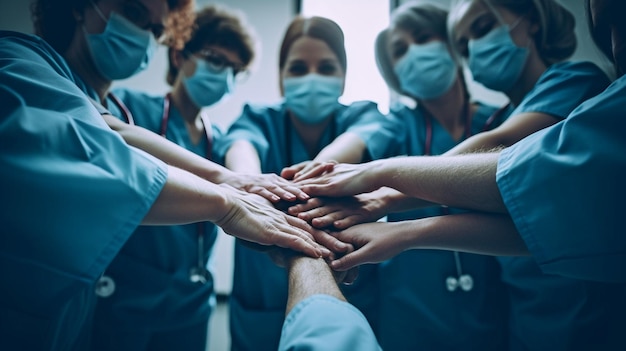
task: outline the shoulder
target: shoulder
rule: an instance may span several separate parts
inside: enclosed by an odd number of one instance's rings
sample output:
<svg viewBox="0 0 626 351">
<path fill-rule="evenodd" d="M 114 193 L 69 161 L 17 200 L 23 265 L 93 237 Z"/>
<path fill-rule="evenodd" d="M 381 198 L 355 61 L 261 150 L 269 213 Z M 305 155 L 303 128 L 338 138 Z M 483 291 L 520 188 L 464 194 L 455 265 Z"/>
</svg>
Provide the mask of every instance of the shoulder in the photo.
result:
<svg viewBox="0 0 626 351">
<path fill-rule="evenodd" d="M 346 105 L 342 105 L 343 109 L 342 113 L 359 114 L 369 112 L 374 112 L 380 114 L 378 109 L 378 105 L 374 102 L 370 101 L 356 101 Z"/>
<path fill-rule="evenodd" d="M 42 75 L 41 66 L 47 66 L 64 76 L 73 78 L 73 74 L 63 57 L 56 52 L 45 40 L 37 36 L 17 32 L 7 31 L 0 31 L 0 56 L 12 65 L 14 70 L 24 66 L 24 69 L 33 71 L 33 74 Z"/>
<path fill-rule="evenodd" d="M 539 80 L 545 82 L 557 78 L 561 78 L 561 80 L 584 79 L 591 79 L 608 83 L 609 80 L 606 74 L 594 63 L 587 61 L 565 61 L 567 62 L 562 62 L 551 65 L 542 76 Z"/>
<path fill-rule="evenodd" d="M 137 101 L 163 101 L 163 96 L 154 95 L 146 93 L 145 92 L 133 89 L 121 87 L 116 87 L 112 89 L 111 88 L 111 92 L 120 99 L 126 102 Z"/>
<path fill-rule="evenodd" d="M 283 114 L 285 109 L 284 104 L 281 103 L 277 104 L 266 105 L 258 104 L 245 104 L 243 108 L 242 115 L 249 118 L 255 118 L 259 119 L 266 118 L 273 118 Z"/>
</svg>

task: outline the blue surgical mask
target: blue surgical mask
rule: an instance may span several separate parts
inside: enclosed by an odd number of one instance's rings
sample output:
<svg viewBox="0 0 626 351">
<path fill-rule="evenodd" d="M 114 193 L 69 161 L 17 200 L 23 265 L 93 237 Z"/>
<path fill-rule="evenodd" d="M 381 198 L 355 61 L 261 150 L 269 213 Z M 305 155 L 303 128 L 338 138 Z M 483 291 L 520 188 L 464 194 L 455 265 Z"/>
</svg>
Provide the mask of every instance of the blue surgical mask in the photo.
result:
<svg viewBox="0 0 626 351">
<path fill-rule="evenodd" d="M 502 92 L 510 90 L 518 80 L 524 68 L 529 52 L 528 47 L 518 47 L 513 41 L 510 35 L 510 31 L 519 23 L 519 19 L 513 26 L 503 25 L 495 28 L 490 32 L 481 38 L 469 40 L 468 46 L 469 54 L 469 68 L 475 80 L 490 89 Z"/>
<path fill-rule="evenodd" d="M 452 58 L 445 43 L 438 41 L 433 41 L 422 45 L 411 44 L 405 55 L 395 65 L 394 70 L 398 78 L 401 89 L 405 92 L 418 99 L 425 100 L 437 98 L 450 90 L 457 76 L 458 67 Z"/>
<path fill-rule="evenodd" d="M 104 31 L 99 34 L 90 34 L 83 28 L 91 55 L 96 68 L 103 77 L 109 80 L 125 79 L 133 75 L 146 68 L 158 46 L 153 34 L 150 31 L 142 29 L 119 14 L 111 12 L 108 21 L 96 5 L 92 3 L 96 11 L 107 24 Z"/>
<path fill-rule="evenodd" d="M 283 79 L 283 86 L 285 99 L 285 103 L 288 109 L 293 112 L 298 119 L 304 123 L 309 124 L 316 124 L 321 122 L 333 113 L 340 105 L 337 99 L 341 96 L 343 84 L 343 78 L 332 76 L 324 76 L 316 74 L 308 74 L 304 76 Z"/>
<path fill-rule="evenodd" d="M 234 78 L 232 67 L 216 68 L 209 63 L 202 59 L 195 59 L 196 66 L 195 71 L 189 78 L 183 73 L 182 82 L 192 102 L 199 108 L 210 106 L 221 100 L 224 96 L 232 91 Z"/>
</svg>

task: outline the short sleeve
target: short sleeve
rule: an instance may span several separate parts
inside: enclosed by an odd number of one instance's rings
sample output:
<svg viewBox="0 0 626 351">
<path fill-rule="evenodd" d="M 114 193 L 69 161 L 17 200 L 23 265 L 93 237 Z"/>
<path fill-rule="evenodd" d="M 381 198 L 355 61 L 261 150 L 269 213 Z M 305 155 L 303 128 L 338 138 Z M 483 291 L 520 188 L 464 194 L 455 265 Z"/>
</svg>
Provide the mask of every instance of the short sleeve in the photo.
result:
<svg viewBox="0 0 626 351">
<path fill-rule="evenodd" d="M 365 143 L 368 153 L 369 159 L 378 159 L 391 156 L 395 150 L 392 142 L 396 136 L 398 126 L 396 120 L 386 117 L 379 111 L 377 106 L 374 102 L 366 101 L 360 101 L 352 103 L 348 108 L 346 108 L 339 117 L 339 123 L 347 125 L 346 132 L 350 132 L 359 136 Z"/>
<path fill-rule="evenodd" d="M 0 256 L 19 258 L 11 261 L 21 267 L 21 274 L 37 276 L 41 271 L 56 272 L 88 283 L 96 280 L 149 210 L 166 181 L 167 168 L 162 162 L 143 152 L 130 147 L 107 126 L 89 99 L 76 85 L 62 58 L 46 44 L 31 36 L 5 36 L 0 38 L 0 101 L 4 101 L 0 107 L 0 190 L 5 207 L 0 213 L 5 235 L 0 239 Z M 35 286 L 37 280 L 26 283 Z M 42 290 L 52 286 L 40 286 Z"/>
<path fill-rule="evenodd" d="M 536 112 L 548 114 L 559 120 L 566 118 L 574 109 L 584 101 L 595 96 L 604 90 L 610 82 L 605 74 L 594 64 L 590 62 L 564 62 L 551 65 L 540 78 L 533 89 L 526 95 L 520 105 L 513 111 L 512 115 L 527 112 Z"/>
<path fill-rule="evenodd" d="M 626 195 L 626 137 L 626 119 L 623 112 L 626 105 L 626 77 L 622 77 L 611 85 L 605 92 L 583 103 L 565 120 L 526 138 L 502 152 L 498 163 L 497 182 L 505 204 L 510 213 L 521 236 L 544 272 L 575 278 L 608 282 L 626 282 L 626 233 L 624 225 L 624 199 Z"/>
<path fill-rule="evenodd" d="M 328 350 L 347 351 L 351 350 L 368 351 L 377 351 L 381 350 L 373 332 L 366 319 L 360 311 L 349 303 L 341 301 L 336 298 L 326 295 L 314 295 L 297 304 L 286 318 L 283 326 L 279 348 L 282 351 L 307 351 Z"/>
<path fill-rule="evenodd" d="M 269 138 L 277 132 L 274 124 L 279 123 L 279 119 L 282 112 L 280 107 L 262 107 L 246 104 L 243 109 L 242 113 L 231 126 L 216 150 L 217 155 L 223 160 L 226 154 L 234 142 L 241 140 L 249 141 L 256 149 L 263 164 L 270 147 Z"/>
</svg>

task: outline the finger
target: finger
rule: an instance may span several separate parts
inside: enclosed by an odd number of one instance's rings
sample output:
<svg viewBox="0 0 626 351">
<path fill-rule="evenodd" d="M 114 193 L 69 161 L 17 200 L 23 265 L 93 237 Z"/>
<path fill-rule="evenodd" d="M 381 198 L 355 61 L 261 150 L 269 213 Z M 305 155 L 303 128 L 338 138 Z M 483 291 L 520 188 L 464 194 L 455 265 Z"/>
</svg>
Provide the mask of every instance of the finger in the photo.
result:
<svg viewBox="0 0 626 351">
<path fill-rule="evenodd" d="M 286 179 L 293 179 L 296 173 L 306 167 L 306 165 L 310 163 L 310 161 L 304 161 L 288 167 L 283 168 L 281 172 L 281 177 L 285 178 Z"/>
<path fill-rule="evenodd" d="M 275 245 L 285 248 L 288 248 L 296 251 L 301 252 L 306 255 L 314 258 L 318 258 L 323 257 L 323 252 L 319 246 L 319 245 L 309 239 L 305 239 L 299 236 L 280 233 L 275 238 Z"/>
<path fill-rule="evenodd" d="M 300 181 L 312 178 L 317 177 L 325 173 L 330 172 L 333 170 L 336 163 L 326 162 L 328 163 L 322 163 L 310 168 L 306 168 L 295 174 L 294 181 Z"/>
<path fill-rule="evenodd" d="M 335 213 L 336 209 L 336 206 L 321 206 L 323 207 L 319 207 L 311 209 L 310 210 L 299 213 L 298 217 L 303 219 L 307 221 L 309 221 L 315 218 L 319 218 L 331 215 L 331 214 Z"/>
<path fill-rule="evenodd" d="M 318 245 L 324 257 L 328 257 L 331 253 L 328 248 L 336 247 L 341 250 L 346 250 L 345 244 L 340 241 L 336 239 L 332 240 L 326 237 L 322 233 L 327 234 L 330 238 L 334 239 L 335 238 L 331 235 L 314 228 L 304 221 L 296 217 L 286 216 L 288 224 L 292 226 L 290 230 L 294 230 L 298 229 L 306 233 L 307 237 Z M 341 244 L 337 244 L 338 241 Z"/>
<path fill-rule="evenodd" d="M 358 278 L 359 272 L 359 268 L 357 265 L 356 267 L 349 269 L 346 274 L 344 278 L 343 284 L 348 285 L 352 285 L 357 278 Z"/>
<path fill-rule="evenodd" d="M 352 246 L 341 241 L 334 236 L 324 231 L 320 230 L 315 230 L 313 234 L 316 242 L 336 252 L 347 252 Z"/>
<path fill-rule="evenodd" d="M 367 247 L 363 247 L 336 260 L 331 261 L 330 265 L 332 269 L 339 271 L 345 271 L 365 263 L 369 263 L 367 257 L 368 259 L 368 252 Z"/>
<path fill-rule="evenodd" d="M 288 209 L 288 212 L 293 215 L 297 215 L 298 213 L 308 211 L 310 210 L 324 205 L 324 201 L 319 198 L 312 198 L 303 203 L 293 206 Z"/>
<path fill-rule="evenodd" d="M 345 229 L 355 225 L 364 223 L 367 221 L 364 221 L 362 216 L 358 215 L 352 215 L 341 219 L 335 220 L 332 224 L 335 228 L 340 229 Z"/>
<path fill-rule="evenodd" d="M 334 220 L 332 216 L 321 216 L 323 217 L 312 218 L 311 223 L 314 227 L 321 228 L 325 228 L 330 226 L 334 224 Z"/>
</svg>

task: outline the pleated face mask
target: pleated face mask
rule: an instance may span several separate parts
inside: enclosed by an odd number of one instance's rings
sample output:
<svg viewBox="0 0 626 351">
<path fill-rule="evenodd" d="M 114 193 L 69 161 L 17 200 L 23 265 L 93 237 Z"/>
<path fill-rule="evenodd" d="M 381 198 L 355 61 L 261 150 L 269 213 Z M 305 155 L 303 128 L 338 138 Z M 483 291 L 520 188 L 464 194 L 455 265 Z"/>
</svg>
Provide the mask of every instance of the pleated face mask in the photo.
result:
<svg viewBox="0 0 626 351">
<path fill-rule="evenodd" d="M 488 88 L 496 91 L 505 92 L 511 89 L 518 80 L 525 66 L 530 50 L 526 47 L 518 47 L 512 39 L 510 33 L 520 22 L 521 17 L 512 25 L 503 24 L 493 29 L 487 34 L 481 38 L 469 40 L 468 44 L 469 56 L 469 68 L 473 76 L 474 80 Z"/>
<path fill-rule="evenodd" d="M 452 58 L 445 43 L 438 41 L 433 41 L 428 43 L 419 45 L 415 44 L 410 45 L 406 53 L 395 65 L 394 70 L 403 91 L 418 99 L 425 100 L 437 98 L 449 91 L 455 80 L 458 69 L 456 64 Z"/>
<path fill-rule="evenodd" d="M 221 100 L 227 94 L 233 90 L 234 80 L 234 76 L 232 67 L 217 68 L 203 59 L 195 59 L 196 67 L 195 71 L 192 75 L 188 77 L 184 75 L 182 81 L 192 102 L 199 108 L 211 106 Z"/>
<path fill-rule="evenodd" d="M 300 77 L 283 78 L 283 86 L 285 99 L 285 103 L 288 109 L 292 111 L 299 120 L 307 124 L 316 124 L 321 122 L 333 113 L 339 106 L 338 98 L 342 95 L 343 79 L 335 76 L 327 76 L 316 74 L 308 74 Z"/>
<path fill-rule="evenodd" d="M 95 66 L 101 76 L 109 80 L 125 79 L 139 72 L 147 67 L 157 47 L 157 43 L 151 31 L 142 29 L 121 15 L 112 12 L 107 20 L 95 3 L 91 2 L 94 8 L 101 18 L 107 23 L 104 31 L 99 34 L 90 34 L 83 28 L 88 46 Z"/>
</svg>

